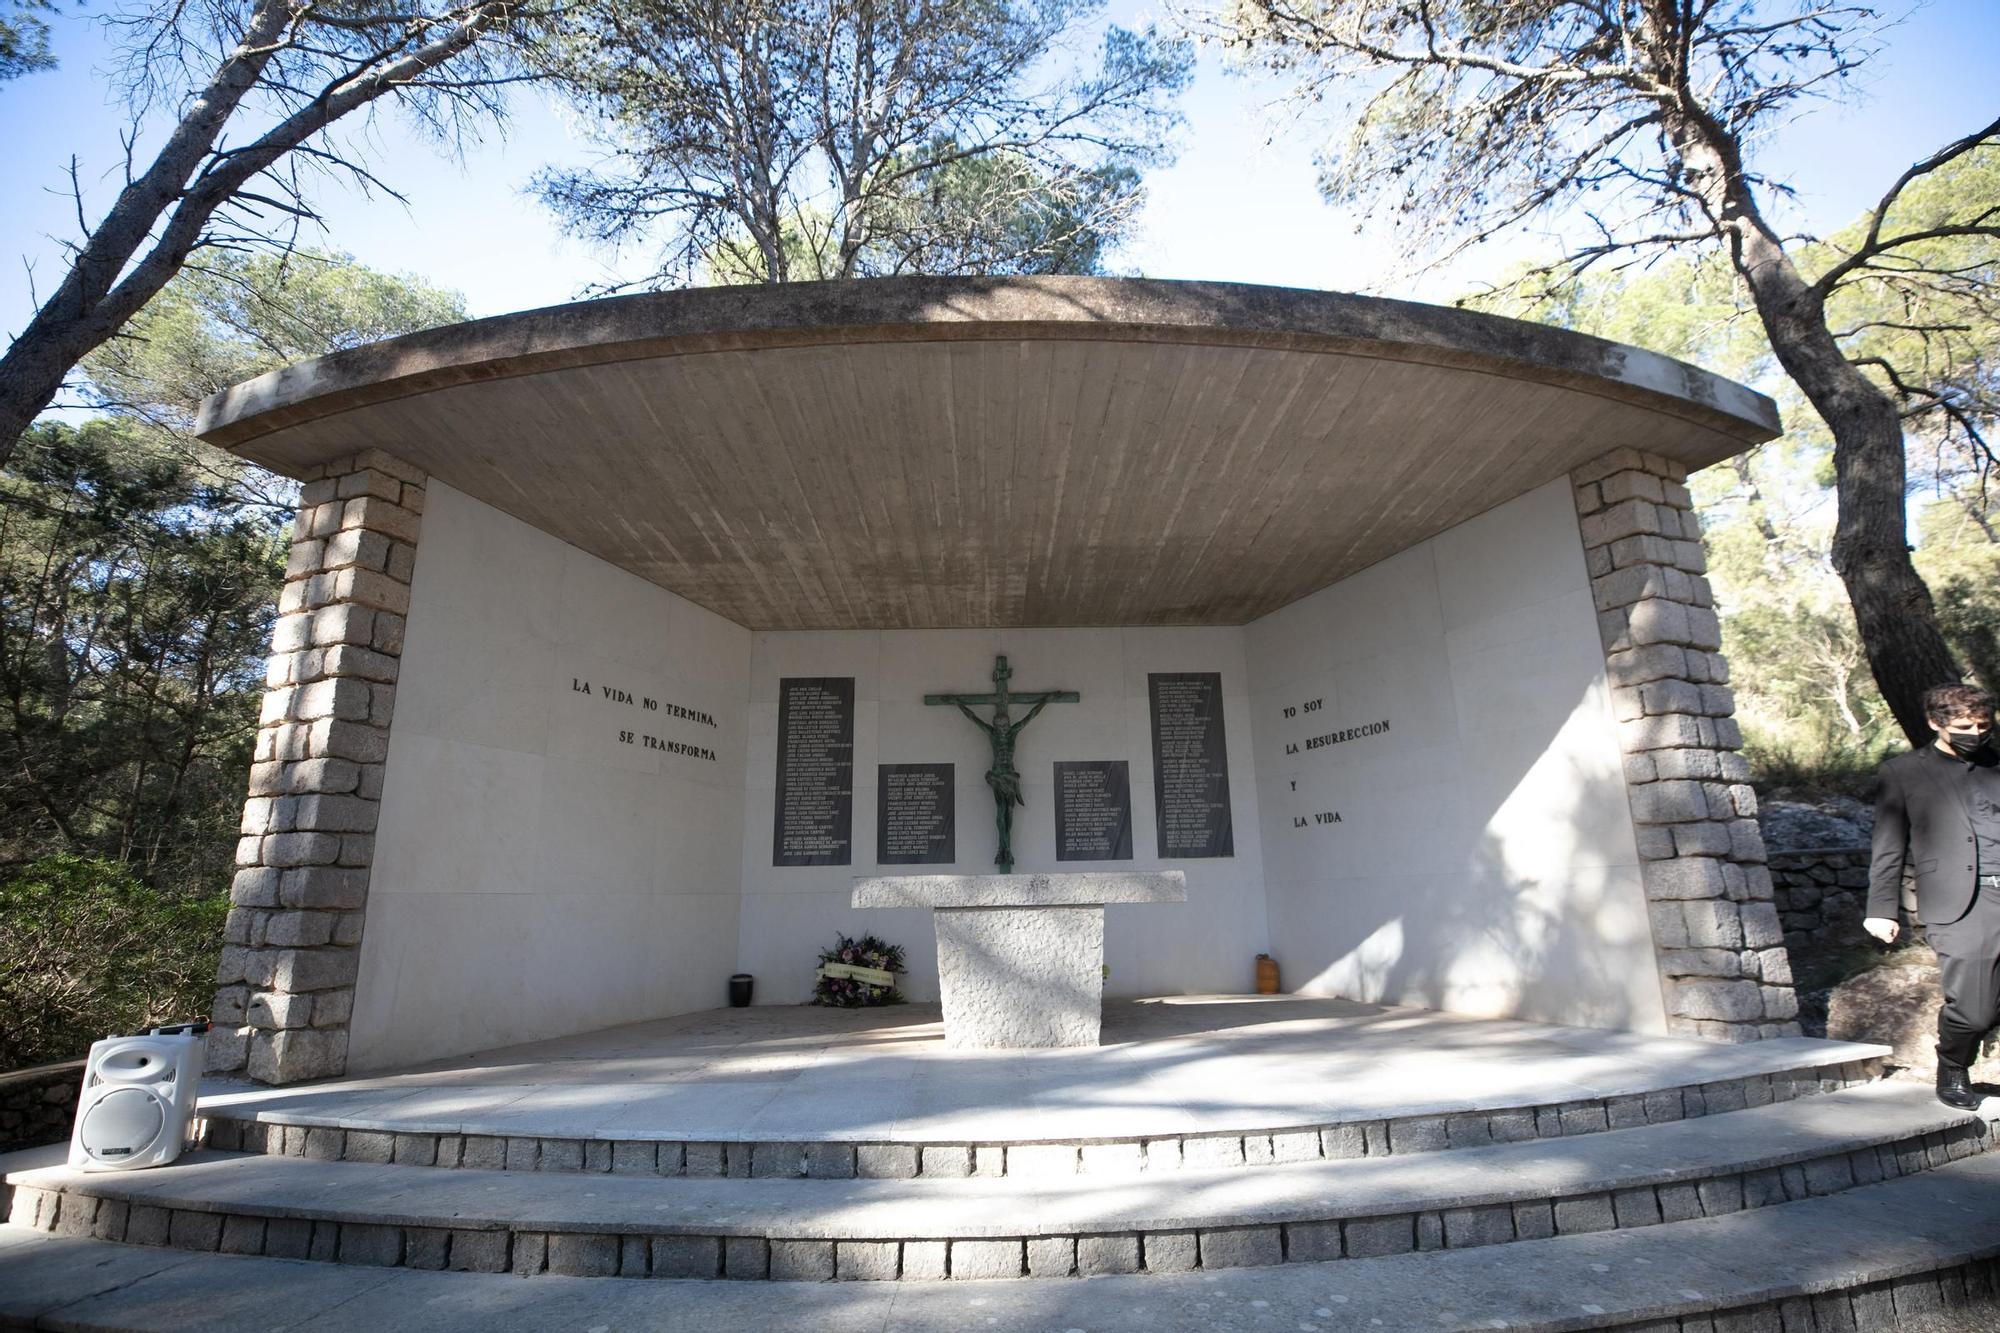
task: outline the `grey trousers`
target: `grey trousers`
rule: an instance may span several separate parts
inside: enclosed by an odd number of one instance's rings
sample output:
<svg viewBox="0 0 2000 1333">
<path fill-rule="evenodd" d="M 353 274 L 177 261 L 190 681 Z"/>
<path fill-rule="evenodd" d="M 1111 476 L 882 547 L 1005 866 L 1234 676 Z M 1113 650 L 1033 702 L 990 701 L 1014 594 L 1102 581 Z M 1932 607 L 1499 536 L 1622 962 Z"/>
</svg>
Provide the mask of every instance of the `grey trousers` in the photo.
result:
<svg viewBox="0 0 2000 1333">
<path fill-rule="evenodd" d="M 1977 1058 L 1981 1041 L 2000 1019 L 2000 891 L 1982 882 L 1968 911 L 1954 923 L 1926 926 L 1927 938 L 1938 956 L 1944 1000 L 1939 1012 L 1937 1054 L 1941 1064 L 1969 1067 Z"/>
</svg>

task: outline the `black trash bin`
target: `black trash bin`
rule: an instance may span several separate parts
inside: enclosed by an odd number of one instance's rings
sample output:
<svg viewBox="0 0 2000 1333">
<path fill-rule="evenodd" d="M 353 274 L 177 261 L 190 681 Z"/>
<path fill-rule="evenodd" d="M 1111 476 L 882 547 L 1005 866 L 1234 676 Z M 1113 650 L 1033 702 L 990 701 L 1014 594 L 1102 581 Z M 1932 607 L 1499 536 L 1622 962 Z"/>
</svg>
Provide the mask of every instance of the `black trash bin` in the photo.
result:
<svg viewBox="0 0 2000 1333">
<path fill-rule="evenodd" d="M 729 980 L 729 1002 L 731 1007 L 750 1007 L 753 985 L 752 974 L 733 974 Z"/>
</svg>

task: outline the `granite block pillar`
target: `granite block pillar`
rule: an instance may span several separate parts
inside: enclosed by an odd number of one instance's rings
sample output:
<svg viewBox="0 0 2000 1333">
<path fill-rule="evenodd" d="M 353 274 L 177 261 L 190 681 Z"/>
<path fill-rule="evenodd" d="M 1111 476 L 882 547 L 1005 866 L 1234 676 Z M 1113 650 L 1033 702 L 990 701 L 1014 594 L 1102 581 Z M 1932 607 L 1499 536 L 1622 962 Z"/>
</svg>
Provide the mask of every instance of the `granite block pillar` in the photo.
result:
<svg viewBox="0 0 2000 1333">
<path fill-rule="evenodd" d="M 343 1073 L 391 720 L 425 493 L 425 473 L 373 448 L 323 468 L 303 485 L 267 670 L 267 681 L 236 858 L 208 1055 L 210 1072 L 243 1072 L 260 1083 L 283 1084 Z"/>
<path fill-rule="evenodd" d="M 1736 1041 L 1799 1034 L 1796 999 L 1737 724 L 1698 525 L 1682 468 L 1662 457 L 1622 448 L 1571 473 L 1623 759 L 1624 773 L 1670 1030 L 1678 1034 Z"/>
</svg>

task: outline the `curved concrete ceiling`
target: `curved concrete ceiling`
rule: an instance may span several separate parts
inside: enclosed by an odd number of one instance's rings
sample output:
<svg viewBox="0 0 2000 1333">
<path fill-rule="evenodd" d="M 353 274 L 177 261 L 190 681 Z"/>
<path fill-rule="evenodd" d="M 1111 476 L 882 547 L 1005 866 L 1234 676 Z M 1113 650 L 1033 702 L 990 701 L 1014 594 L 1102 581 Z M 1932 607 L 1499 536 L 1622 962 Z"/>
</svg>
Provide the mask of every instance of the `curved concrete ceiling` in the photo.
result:
<svg viewBox="0 0 2000 1333">
<path fill-rule="evenodd" d="M 392 451 L 452 486 L 751 628 L 1242 624 L 1620 447 L 1641 448 L 1698 469 L 1779 433 L 1774 405 L 1748 388 L 1654 353 L 1546 327 L 1456 310 L 1338 294 L 1220 284 L 1070 278 L 908 279 L 674 292 L 553 307 L 419 333 L 278 370 L 209 399 L 199 429 L 212 442 L 294 477 L 369 446 Z"/>
</svg>

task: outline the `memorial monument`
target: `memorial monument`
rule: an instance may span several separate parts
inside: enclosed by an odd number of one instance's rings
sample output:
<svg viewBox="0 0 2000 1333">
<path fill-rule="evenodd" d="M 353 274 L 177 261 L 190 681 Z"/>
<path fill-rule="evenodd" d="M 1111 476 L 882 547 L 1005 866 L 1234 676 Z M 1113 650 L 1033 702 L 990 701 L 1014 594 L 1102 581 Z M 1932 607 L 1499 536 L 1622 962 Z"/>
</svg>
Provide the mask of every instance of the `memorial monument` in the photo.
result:
<svg viewBox="0 0 2000 1333">
<path fill-rule="evenodd" d="M 856 908 L 927 907 L 933 910 L 941 1004 L 947 1045 L 960 1048 L 1018 1048 L 1097 1045 L 1101 1026 L 1105 903 L 1186 902 L 1185 876 L 1179 872 L 1148 876 L 1125 874 L 1013 875 L 1012 828 L 1014 807 L 1025 804 L 1015 758 L 1017 737 L 1049 703 L 1082 701 L 1076 691 L 1011 692 L 1008 659 L 1000 654 L 992 667 L 992 694 L 925 694 L 925 706 L 954 705 L 988 737 L 992 759 L 984 776 L 996 804 L 997 875 L 876 877 L 858 880 L 851 904 Z M 1027 715 L 1011 721 L 1012 704 L 1028 705 Z M 991 707 L 991 718 L 981 718 L 972 708 Z"/>
<path fill-rule="evenodd" d="M 909 998 L 970 1015 L 954 996 L 1047 998 L 1037 1016 L 1002 1004 L 957 1025 L 967 1040 L 1090 1041 L 1098 1000 L 1248 991 L 1256 954 L 1275 954 L 1299 994 L 1735 1041 L 1792 1032 L 1795 1009 L 1685 476 L 1778 433 L 1769 400 L 1690 365 L 1580 335 L 1469 312 L 1321 292 L 1119 279 L 913 279 L 673 292 L 589 302 L 435 329 L 276 371 L 209 400 L 203 438 L 301 482 L 220 967 L 211 1063 L 274 1084 L 372 1070 L 719 1006 L 731 973 L 754 973 L 758 1003 L 803 1003 L 817 954 L 838 934 L 875 933 L 907 949 Z M 1067 687 L 1014 691 L 1012 661 Z M 992 672 L 990 693 L 934 692 Z"/>
</svg>

